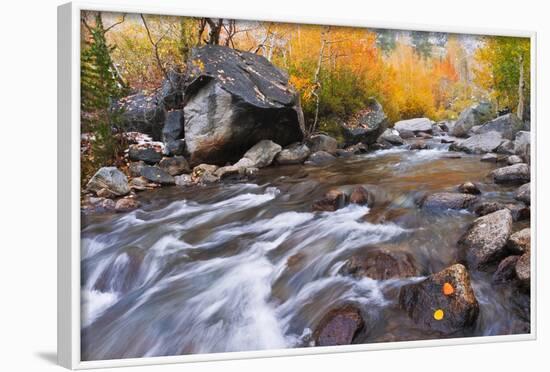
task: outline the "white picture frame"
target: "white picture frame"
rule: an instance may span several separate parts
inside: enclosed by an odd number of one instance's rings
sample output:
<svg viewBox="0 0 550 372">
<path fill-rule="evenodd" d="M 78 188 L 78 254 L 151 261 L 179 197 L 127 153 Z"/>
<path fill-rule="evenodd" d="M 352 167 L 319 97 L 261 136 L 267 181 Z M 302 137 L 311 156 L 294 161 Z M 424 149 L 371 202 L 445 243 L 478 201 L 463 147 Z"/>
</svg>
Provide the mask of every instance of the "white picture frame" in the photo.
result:
<svg viewBox="0 0 550 372">
<path fill-rule="evenodd" d="M 537 69 L 536 56 L 536 32 L 528 31 L 498 30 L 425 25 L 381 23 L 359 19 L 354 21 L 338 19 L 314 19 L 301 15 L 283 15 L 261 14 L 249 11 L 236 14 L 225 12 L 221 14 L 207 10 L 188 9 L 162 5 L 162 1 L 150 6 L 127 5 L 115 0 L 108 3 L 75 1 L 58 7 L 58 363 L 68 369 L 89 369 L 96 368 L 164 364 L 237 359 L 350 352 L 484 343 L 535 340 L 537 336 L 536 292 L 537 226 L 537 161 L 536 157 L 537 143 L 536 73 Z M 531 227 L 534 241 L 531 253 L 531 334 L 431 340 L 410 341 L 323 347 L 172 356 L 145 358 L 92 361 L 81 361 L 80 352 L 80 138 L 80 10 L 97 10 L 115 12 L 186 16 L 206 16 L 236 19 L 349 26 L 457 33 L 527 37 L 531 39 L 531 127 L 532 139 L 531 156 L 532 160 L 531 169 L 533 189 L 531 208 Z"/>
</svg>

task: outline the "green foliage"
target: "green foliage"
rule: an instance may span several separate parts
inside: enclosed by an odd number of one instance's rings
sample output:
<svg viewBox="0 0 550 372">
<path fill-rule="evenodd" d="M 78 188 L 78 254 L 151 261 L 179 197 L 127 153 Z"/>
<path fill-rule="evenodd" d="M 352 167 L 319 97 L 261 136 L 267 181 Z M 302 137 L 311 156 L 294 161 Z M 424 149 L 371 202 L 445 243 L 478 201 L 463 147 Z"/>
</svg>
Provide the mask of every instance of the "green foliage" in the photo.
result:
<svg viewBox="0 0 550 372">
<path fill-rule="evenodd" d="M 483 45 L 475 55 L 480 67 L 476 71 L 476 82 L 489 91 L 491 97 L 499 109 L 507 107 L 515 112 L 518 104 L 518 100 L 520 72 L 520 58 L 523 62 L 525 84 L 524 89 L 524 95 L 527 105 L 529 101 L 530 81 L 530 40 L 526 38 L 508 37 L 485 37 L 483 43 Z"/>
</svg>

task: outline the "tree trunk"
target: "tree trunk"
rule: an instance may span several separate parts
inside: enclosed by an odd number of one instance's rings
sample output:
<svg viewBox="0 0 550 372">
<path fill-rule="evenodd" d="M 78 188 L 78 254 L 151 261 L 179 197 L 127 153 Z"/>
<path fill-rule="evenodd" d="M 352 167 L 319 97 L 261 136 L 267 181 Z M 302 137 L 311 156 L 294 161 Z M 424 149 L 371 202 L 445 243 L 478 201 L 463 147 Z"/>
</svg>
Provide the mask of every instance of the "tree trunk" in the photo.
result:
<svg viewBox="0 0 550 372">
<path fill-rule="evenodd" d="M 520 72 L 518 88 L 518 97 L 517 116 L 522 120 L 523 120 L 524 112 L 524 91 L 525 85 L 524 76 L 523 55 L 519 55 L 519 64 Z"/>
<path fill-rule="evenodd" d="M 318 123 L 318 119 L 320 103 L 319 91 L 321 87 L 320 76 L 325 47 L 327 43 L 326 35 L 329 33 L 330 28 L 327 27 L 321 34 L 321 46 L 319 52 L 318 62 L 314 78 L 314 83 L 315 87 L 312 93 L 316 100 L 315 112 L 314 121 L 306 135 L 311 136 L 315 131 Z"/>
</svg>

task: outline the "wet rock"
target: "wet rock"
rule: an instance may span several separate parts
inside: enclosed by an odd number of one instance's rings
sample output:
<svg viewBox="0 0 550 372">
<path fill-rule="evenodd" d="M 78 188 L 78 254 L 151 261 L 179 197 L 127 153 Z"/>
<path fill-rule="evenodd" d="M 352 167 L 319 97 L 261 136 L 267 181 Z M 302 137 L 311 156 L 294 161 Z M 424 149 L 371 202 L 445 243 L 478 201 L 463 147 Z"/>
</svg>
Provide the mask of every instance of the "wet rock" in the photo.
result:
<svg viewBox="0 0 550 372">
<path fill-rule="evenodd" d="M 356 278 L 368 277 L 377 280 L 384 280 L 409 277 L 418 275 L 414 259 L 411 255 L 405 252 L 394 252 L 386 250 L 374 250 L 361 255 L 354 255 L 348 260 L 340 270 L 340 274 L 352 276 Z"/>
<path fill-rule="evenodd" d="M 141 176 L 152 182 L 157 183 L 162 185 L 166 185 L 175 184 L 174 177 L 162 169 L 156 166 L 151 166 L 147 165 L 142 168 L 141 172 Z"/>
<path fill-rule="evenodd" d="M 516 264 L 515 268 L 516 276 L 518 280 L 520 287 L 526 290 L 529 290 L 530 286 L 531 279 L 530 274 L 530 257 L 531 253 L 529 249 L 527 252 L 521 255 Z"/>
<path fill-rule="evenodd" d="M 366 187 L 360 186 L 356 186 L 353 190 L 350 197 L 350 203 L 352 203 L 362 205 L 367 205 L 370 207 L 374 206 L 375 199 L 374 195 L 365 188 Z"/>
<path fill-rule="evenodd" d="M 179 186 L 183 186 L 186 187 L 194 185 L 195 183 L 193 180 L 192 176 L 189 174 L 185 174 L 181 175 L 174 177 L 175 184 Z"/>
<path fill-rule="evenodd" d="M 351 153 L 356 154 L 362 154 L 367 152 L 368 150 L 368 146 L 362 143 L 357 143 L 359 144 L 352 145 L 345 148 L 345 150 Z"/>
<path fill-rule="evenodd" d="M 175 157 L 164 158 L 159 162 L 158 166 L 166 172 L 172 176 L 179 175 L 183 173 L 190 173 L 191 170 L 187 161 L 183 156 L 173 156 Z"/>
<path fill-rule="evenodd" d="M 114 200 L 108 198 L 100 197 L 88 197 L 83 200 L 82 207 L 83 212 L 88 213 L 104 213 L 113 212 L 115 209 L 115 204 Z"/>
<path fill-rule="evenodd" d="M 153 143 L 136 144 L 130 145 L 128 155 L 130 160 L 135 161 L 142 161 L 148 164 L 153 165 L 159 162 L 162 160 L 163 154 L 163 148 L 157 143 L 151 142 Z"/>
<path fill-rule="evenodd" d="M 86 188 L 88 191 L 95 192 L 96 194 L 102 190 L 106 190 L 111 196 L 123 196 L 129 193 L 130 189 L 126 175 L 115 167 L 101 167 L 94 175 L 87 184 Z"/>
<path fill-rule="evenodd" d="M 409 147 L 410 150 L 423 150 L 427 149 L 427 146 L 426 142 L 422 141 L 417 141 L 412 143 L 411 143 Z"/>
<path fill-rule="evenodd" d="M 184 137 L 184 123 L 183 110 L 174 110 L 166 113 L 166 117 L 162 132 L 162 139 L 165 145 L 165 155 L 183 155 L 185 150 L 185 142 L 182 138 Z"/>
<path fill-rule="evenodd" d="M 451 132 L 455 124 L 455 122 L 451 121 L 441 121 L 443 122 L 439 122 L 438 125 L 444 132 Z"/>
<path fill-rule="evenodd" d="M 519 187 L 516 191 L 514 197 L 515 199 L 523 202 L 528 205 L 530 205 L 530 182 Z"/>
<path fill-rule="evenodd" d="M 484 216 L 491 213 L 495 212 L 499 210 L 506 209 L 510 210 L 514 222 L 524 220 L 530 218 L 530 209 L 524 205 L 519 203 L 504 203 L 492 201 L 487 202 L 482 202 L 475 205 L 473 209 L 475 214 L 478 216 Z"/>
<path fill-rule="evenodd" d="M 136 161 L 138 162 L 130 162 L 129 167 L 129 172 L 132 177 L 139 177 L 141 173 L 141 169 L 146 165 L 145 162 L 141 161 Z"/>
<path fill-rule="evenodd" d="M 469 207 L 477 200 L 476 196 L 470 194 L 460 193 L 443 192 L 429 195 L 424 200 L 422 204 L 422 208 L 433 209 L 465 209 Z"/>
<path fill-rule="evenodd" d="M 343 126 L 343 134 L 346 146 L 354 145 L 360 143 L 369 145 L 374 144 L 388 126 L 388 120 L 381 104 L 375 98 L 369 98 L 365 109 L 359 112 L 354 123 L 353 122 L 352 127 Z"/>
<path fill-rule="evenodd" d="M 529 251 L 531 246 L 531 233 L 530 228 L 525 228 L 511 235 L 507 243 L 507 249 L 514 254 L 522 254 Z"/>
<path fill-rule="evenodd" d="M 147 134 L 152 136 L 154 140 L 160 140 L 165 118 L 165 113 L 163 105 L 159 103 L 159 101 L 155 94 L 149 94 L 145 92 L 141 92 L 122 98 L 116 105 L 117 109 L 121 110 L 122 114 L 122 126 L 125 132 L 134 131 Z"/>
<path fill-rule="evenodd" d="M 431 133 L 432 129 L 432 121 L 427 118 L 415 118 L 411 119 L 399 121 L 394 124 L 395 129 L 400 132 L 404 130 L 412 132 L 416 134 L 416 133 L 420 132 Z"/>
<path fill-rule="evenodd" d="M 462 137 L 466 136 L 473 126 L 481 125 L 491 119 L 492 115 L 492 108 L 490 104 L 486 102 L 482 102 L 471 106 L 462 111 L 450 132 L 453 136 Z"/>
<path fill-rule="evenodd" d="M 457 151 L 463 151 L 467 153 L 476 154 L 490 153 L 496 151 L 499 147 L 503 140 L 500 134 L 496 132 L 489 132 L 487 133 L 474 135 L 467 139 L 459 141 L 457 141 L 450 146 L 450 150 Z"/>
<path fill-rule="evenodd" d="M 451 144 L 457 141 L 455 140 L 457 139 L 451 138 L 441 138 L 441 143 L 446 144 Z"/>
<path fill-rule="evenodd" d="M 392 146 L 397 146 L 406 144 L 405 143 L 405 141 L 399 136 L 399 132 L 397 130 L 393 130 L 389 128 L 383 132 L 377 140 L 378 143 L 386 143 Z"/>
<path fill-rule="evenodd" d="M 515 279 L 516 275 L 515 268 L 518 260 L 521 256 L 513 255 L 505 258 L 500 262 L 496 270 L 493 275 L 492 279 L 494 283 L 504 283 L 509 282 Z"/>
<path fill-rule="evenodd" d="M 414 138 L 415 136 L 414 132 L 413 132 L 409 130 L 401 129 L 403 130 L 398 131 L 399 135 L 402 139 L 407 139 Z"/>
<path fill-rule="evenodd" d="M 239 160 L 247 150 L 262 140 L 270 140 L 283 146 L 302 141 L 304 137 L 304 121 L 298 94 L 289 82 L 288 75 L 274 66 L 265 58 L 257 54 L 239 51 L 231 48 L 214 45 L 208 45 L 193 49 L 187 64 L 187 72 L 185 80 L 184 111 L 185 123 L 184 127 L 186 147 L 190 156 L 189 160 L 192 165 L 203 163 L 208 163 L 221 165 Z"/>
<path fill-rule="evenodd" d="M 218 169 L 219 167 L 215 165 L 205 164 L 201 164 L 193 168 L 192 175 L 192 179 L 194 182 L 211 183 L 215 182 L 220 179 L 214 174 Z"/>
<path fill-rule="evenodd" d="M 530 181 L 530 169 L 528 165 L 523 163 L 521 163 L 497 169 L 491 172 L 493 178 L 495 183 L 518 183 L 522 184 Z"/>
<path fill-rule="evenodd" d="M 133 190 L 138 191 L 142 191 L 152 189 L 158 187 L 158 185 L 154 183 L 152 183 L 147 179 L 144 177 L 139 176 L 139 177 L 132 178 L 129 183 L 130 188 Z"/>
<path fill-rule="evenodd" d="M 480 161 L 485 162 L 492 162 L 496 163 L 498 161 L 499 157 L 500 156 L 494 153 L 487 153 L 481 157 Z"/>
<path fill-rule="evenodd" d="M 431 134 L 423 132 L 418 132 L 417 135 L 417 137 L 424 139 L 431 139 L 434 137 Z"/>
<path fill-rule="evenodd" d="M 334 189 L 327 192 L 324 197 L 314 202 L 312 209 L 315 211 L 335 211 L 345 206 L 347 200 L 346 194 L 340 190 Z"/>
<path fill-rule="evenodd" d="M 476 195 L 482 194 L 479 188 L 476 184 L 475 184 L 471 182 L 465 182 L 457 187 L 458 191 L 461 193 Z"/>
<path fill-rule="evenodd" d="M 516 164 L 523 163 L 523 159 L 519 156 L 515 155 L 512 155 L 507 158 L 507 164 L 512 165 Z"/>
<path fill-rule="evenodd" d="M 123 212 L 128 212 L 137 209 L 140 205 L 140 203 L 134 198 L 122 198 L 118 200 L 117 201 L 115 207 L 116 212 L 122 213 Z"/>
<path fill-rule="evenodd" d="M 336 152 L 336 156 L 340 158 L 349 158 L 353 156 L 354 154 L 350 152 L 343 149 L 338 149 Z"/>
<path fill-rule="evenodd" d="M 501 134 L 502 137 L 506 139 L 513 140 L 515 137 L 517 132 L 524 129 L 524 124 L 514 113 L 510 113 L 505 115 L 500 116 L 486 123 L 479 128 L 478 133 L 486 133 L 491 131 L 495 131 Z"/>
<path fill-rule="evenodd" d="M 336 159 L 334 156 L 326 152 L 322 151 L 318 151 L 318 152 L 313 153 L 309 156 L 307 162 L 306 160 L 306 164 L 317 165 L 323 165 L 333 161 Z"/>
<path fill-rule="evenodd" d="M 364 322 L 359 309 L 352 305 L 348 305 L 331 310 L 324 316 L 317 326 L 313 336 L 316 346 L 325 346 L 346 345 L 351 344 L 356 335 L 364 326 Z"/>
<path fill-rule="evenodd" d="M 288 146 L 278 153 L 275 159 L 277 163 L 282 165 L 291 164 L 300 164 L 304 162 L 310 154 L 311 152 L 309 148 L 306 144 L 295 143 Z"/>
<path fill-rule="evenodd" d="M 323 151 L 331 154 L 335 154 L 336 150 L 337 150 L 338 146 L 337 140 L 329 136 L 321 134 L 312 136 L 307 142 L 307 145 L 310 149 L 312 153 L 318 152 L 319 151 Z"/>
<path fill-rule="evenodd" d="M 457 244 L 465 249 L 468 263 L 472 268 L 481 269 L 485 269 L 487 265 L 496 261 L 505 255 L 506 251 L 506 244 L 511 234 L 513 221 L 511 213 L 508 209 L 503 209 L 476 219 L 461 238 Z"/>
<path fill-rule="evenodd" d="M 255 145 L 246 152 L 241 160 L 235 164 L 235 166 L 248 168 L 252 167 L 259 168 L 263 168 L 269 166 L 273 161 L 276 155 L 281 152 L 281 146 L 269 140 L 262 140 Z"/>
<path fill-rule="evenodd" d="M 499 146 L 495 151 L 496 152 L 499 154 L 509 155 L 513 155 L 514 153 L 514 145 L 512 141 L 505 139 Z"/>
<path fill-rule="evenodd" d="M 479 313 L 479 305 L 471 286 L 469 275 L 465 267 L 460 264 L 455 264 L 435 274 L 420 282 L 403 286 L 400 291 L 399 298 L 399 304 L 407 313 L 410 318 L 419 326 L 446 334 L 451 334 L 473 325 Z M 452 289 L 452 293 L 446 295 L 443 289 L 446 282 Z M 439 314 L 442 319 L 436 320 L 436 310 L 442 310 Z"/>
<path fill-rule="evenodd" d="M 371 209 L 362 219 L 368 223 L 377 224 L 383 224 L 392 222 L 401 221 L 404 216 L 407 216 L 408 212 L 407 208 L 388 208 L 384 205 L 383 207 Z"/>
</svg>

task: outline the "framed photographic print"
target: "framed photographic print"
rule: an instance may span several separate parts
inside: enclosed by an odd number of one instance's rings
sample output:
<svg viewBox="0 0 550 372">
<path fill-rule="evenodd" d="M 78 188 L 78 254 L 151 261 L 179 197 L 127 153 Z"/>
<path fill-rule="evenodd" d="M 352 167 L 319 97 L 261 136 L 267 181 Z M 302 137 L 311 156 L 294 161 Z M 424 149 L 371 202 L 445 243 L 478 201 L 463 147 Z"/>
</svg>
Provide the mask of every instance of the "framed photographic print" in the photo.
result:
<svg viewBox="0 0 550 372">
<path fill-rule="evenodd" d="M 428 346 L 534 339 L 535 335 L 536 182 L 535 33 L 384 24 L 245 14 L 218 14 L 160 7 L 150 8 L 75 2 L 59 7 L 58 242 L 58 351 L 60 364 L 73 369 Z"/>
</svg>

